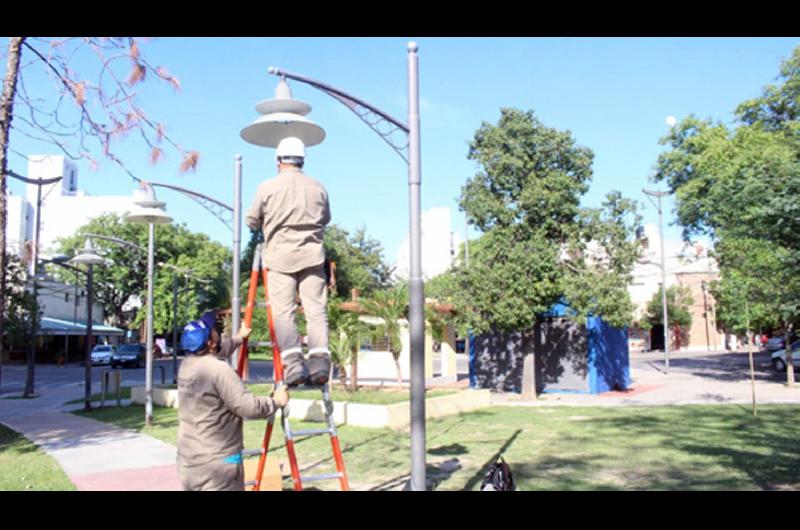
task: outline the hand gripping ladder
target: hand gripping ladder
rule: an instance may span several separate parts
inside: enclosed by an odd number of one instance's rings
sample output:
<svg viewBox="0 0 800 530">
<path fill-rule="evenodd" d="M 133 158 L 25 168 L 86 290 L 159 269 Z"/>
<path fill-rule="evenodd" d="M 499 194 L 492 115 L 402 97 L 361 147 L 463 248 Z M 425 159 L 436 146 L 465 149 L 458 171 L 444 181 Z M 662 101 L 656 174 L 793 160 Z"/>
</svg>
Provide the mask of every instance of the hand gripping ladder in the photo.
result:
<svg viewBox="0 0 800 530">
<path fill-rule="evenodd" d="M 326 384 L 321 386 L 303 387 L 297 388 L 312 388 L 321 390 L 323 399 L 327 429 L 292 430 L 289 421 L 289 405 L 281 409 L 281 424 L 284 432 L 285 444 L 289 459 L 294 490 L 302 491 L 304 482 L 338 479 L 342 491 L 350 490 L 333 417 L 333 404 L 330 397 L 329 386 Z M 276 337 L 268 290 L 268 269 L 262 267 L 261 257 L 262 253 L 262 244 L 258 244 L 254 255 L 245 313 L 245 324 L 251 328 L 254 306 L 265 307 L 273 352 L 275 388 L 280 388 L 285 384 L 281 356 Z M 295 451 L 294 442 L 297 437 L 315 436 L 329 434 L 331 442 L 333 455 L 337 472 L 325 474 L 306 476 L 300 474 Z M 260 455 L 255 481 L 246 483 L 252 487 L 252 491 L 258 491 L 261 485 L 274 423 L 274 415 L 268 419 L 261 449 L 245 450 L 243 456 L 251 456 Z M 249 341 L 244 339 L 240 352 L 237 369 L 239 376 L 246 380 L 248 376 L 247 363 Z M 263 281 L 265 302 L 256 304 L 259 275 Z"/>
</svg>

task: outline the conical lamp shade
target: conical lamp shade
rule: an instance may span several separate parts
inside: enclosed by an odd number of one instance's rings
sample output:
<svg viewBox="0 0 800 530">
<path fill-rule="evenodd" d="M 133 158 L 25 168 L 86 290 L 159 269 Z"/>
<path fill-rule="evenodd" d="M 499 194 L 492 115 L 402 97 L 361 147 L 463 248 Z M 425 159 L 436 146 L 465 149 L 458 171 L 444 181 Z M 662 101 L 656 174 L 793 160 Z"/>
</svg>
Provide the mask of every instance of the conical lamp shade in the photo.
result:
<svg viewBox="0 0 800 530">
<path fill-rule="evenodd" d="M 291 91 L 285 80 L 281 79 L 278 84 L 275 91 L 275 97 L 272 99 L 266 99 L 259 102 L 256 106 L 256 110 L 262 114 L 268 114 L 282 112 L 286 112 L 301 115 L 305 115 L 310 112 L 311 106 L 307 103 L 292 98 Z"/>
<path fill-rule="evenodd" d="M 135 208 L 124 216 L 126 221 L 136 223 L 151 224 L 166 224 L 171 223 L 173 219 L 162 208 L 146 206 L 140 206 Z"/>
<path fill-rule="evenodd" d="M 241 137 L 249 143 L 260 146 L 275 148 L 282 139 L 289 137 L 296 137 L 303 141 L 306 147 L 314 146 L 322 142 L 325 137 L 324 129 L 303 116 L 297 114 L 285 112 L 278 112 L 261 116 L 241 131 Z"/>
<path fill-rule="evenodd" d="M 93 265 L 106 263 L 105 259 L 97 254 L 96 250 L 93 246 L 90 238 L 87 237 L 84 248 L 79 250 L 74 258 L 70 262 L 78 264 L 89 264 Z"/>
</svg>

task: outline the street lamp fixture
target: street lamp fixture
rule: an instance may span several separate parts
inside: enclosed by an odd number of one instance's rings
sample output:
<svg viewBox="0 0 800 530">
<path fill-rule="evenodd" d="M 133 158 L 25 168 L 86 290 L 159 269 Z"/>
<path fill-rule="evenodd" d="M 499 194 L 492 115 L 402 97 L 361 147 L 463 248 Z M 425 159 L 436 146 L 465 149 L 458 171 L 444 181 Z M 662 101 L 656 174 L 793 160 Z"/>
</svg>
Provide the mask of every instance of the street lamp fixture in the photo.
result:
<svg viewBox="0 0 800 530">
<path fill-rule="evenodd" d="M 84 247 L 78 251 L 75 257 L 70 260 L 70 263 L 87 265 L 88 270 L 87 275 L 87 321 L 86 326 L 85 363 L 85 410 L 91 410 L 91 375 L 92 361 L 91 357 L 92 343 L 92 309 L 93 269 L 94 265 L 107 264 L 109 260 L 97 254 L 90 238 L 86 238 Z"/>
<path fill-rule="evenodd" d="M 409 485 L 412 490 L 422 491 L 426 490 L 425 435 L 424 340 L 424 283 L 421 270 L 421 199 L 420 195 L 421 179 L 418 45 L 410 41 L 407 45 L 408 105 L 408 120 L 405 124 L 367 102 L 322 82 L 272 67 L 268 68 L 270 74 L 280 76 L 283 82 L 287 78 L 307 84 L 329 95 L 350 109 L 369 127 L 385 141 L 408 165 L 409 229 L 410 270 L 409 277 L 409 325 L 411 364 L 410 412 L 411 450 L 411 478 Z M 395 143 L 393 136 L 397 132 L 406 142 Z"/>
<path fill-rule="evenodd" d="M 164 209 L 165 203 L 157 200 L 155 193 L 151 185 L 143 183 L 145 198 L 134 203 L 139 206 L 125 216 L 126 221 L 149 225 L 148 244 L 148 281 L 146 337 L 146 344 L 145 403 L 145 425 L 151 428 L 153 412 L 152 391 L 153 347 L 153 290 L 154 256 L 155 224 L 168 224 L 173 220 Z"/>
</svg>

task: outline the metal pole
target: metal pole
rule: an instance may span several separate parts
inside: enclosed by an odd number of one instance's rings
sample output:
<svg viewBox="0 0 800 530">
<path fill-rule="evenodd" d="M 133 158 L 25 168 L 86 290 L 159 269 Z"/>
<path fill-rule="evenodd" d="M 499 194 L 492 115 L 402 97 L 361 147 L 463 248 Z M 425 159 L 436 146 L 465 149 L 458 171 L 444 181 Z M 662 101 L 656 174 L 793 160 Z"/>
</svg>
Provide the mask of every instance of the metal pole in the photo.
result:
<svg viewBox="0 0 800 530">
<path fill-rule="evenodd" d="M 411 437 L 411 490 L 423 492 L 426 488 L 426 468 L 425 459 L 426 447 L 424 357 L 424 285 L 421 273 L 421 210 L 420 197 L 421 175 L 419 102 L 418 93 L 418 68 L 417 43 L 408 42 L 408 84 L 409 166 L 408 181 L 409 185 L 410 245 L 410 289 L 409 310 L 411 379 L 410 397 Z"/>
<path fill-rule="evenodd" d="M 664 239 L 662 214 L 661 199 L 661 195 L 658 195 L 658 202 L 659 223 L 660 237 L 661 262 L 662 282 L 662 299 L 663 319 L 664 335 L 665 357 L 665 373 L 669 375 L 669 350 L 670 346 L 669 341 L 667 299 L 666 292 L 667 288 L 666 281 L 666 267 L 665 262 Z"/>
<path fill-rule="evenodd" d="M 34 394 L 35 388 L 36 337 L 38 324 L 38 284 L 36 276 L 38 272 L 38 259 L 40 240 L 40 225 L 42 197 L 42 183 L 38 181 L 37 188 L 36 223 L 34 247 L 32 252 L 33 264 L 33 292 L 34 310 L 31 316 L 31 340 L 28 347 L 26 382 L 23 397 L 28 398 Z"/>
<path fill-rule="evenodd" d="M 241 234 L 241 193 L 242 171 L 242 155 L 236 154 L 235 161 L 233 215 L 233 252 L 232 291 L 231 309 L 232 311 L 232 328 L 231 333 L 234 334 L 238 332 L 241 320 L 240 283 Z M 238 348 L 230 358 L 233 367 L 238 366 L 239 349 Z"/>
<path fill-rule="evenodd" d="M 90 262 L 88 265 L 87 284 L 87 314 L 85 356 L 85 405 L 84 410 L 91 410 L 91 390 L 92 364 L 91 360 L 92 340 L 92 310 L 93 266 Z"/>
<path fill-rule="evenodd" d="M 173 384 L 177 384 L 177 359 L 178 337 L 177 333 L 178 325 L 178 281 L 177 274 L 173 271 L 173 350 Z"/>
<path fill-rule="evenodd" d="M 148 254 L 148 282 L 146 335 L 146 362 L 145 385 L 146 398 L 145 401 L 145 423 L 147 427 L 151 427 L 153 410 L 152 395 L 153 338 L 153 285 L 154 263 L 154 249 L 155 227 L 154 223 L 149 223 Z"/>
</svg>

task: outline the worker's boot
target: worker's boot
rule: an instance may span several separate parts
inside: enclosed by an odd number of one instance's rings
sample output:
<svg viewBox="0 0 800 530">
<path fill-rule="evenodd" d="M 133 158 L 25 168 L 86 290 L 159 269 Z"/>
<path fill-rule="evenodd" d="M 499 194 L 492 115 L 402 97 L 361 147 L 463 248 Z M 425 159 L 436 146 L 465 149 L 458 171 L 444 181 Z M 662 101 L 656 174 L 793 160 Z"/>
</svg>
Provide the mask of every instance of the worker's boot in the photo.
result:
<svg viewBox="0 0 800 530">
<path fill-rule="evenodd" d="M 285 383 L 290 387 L 307 384 L 309 372 L 301 352 L 296 352 L 287 355 L 282 358 L 283 363 L 284 379 Z"/>
<path fill-rule="evenodd" d="M 323 385 L 328 382 L 330 375 L 331 367 L 330 354 L 326 352 L 322 352 L 320 353 L 314 353 L 309 356 L 308 366 L 309 372 L 309 380 L 312 385 Z"/>
</svg>

